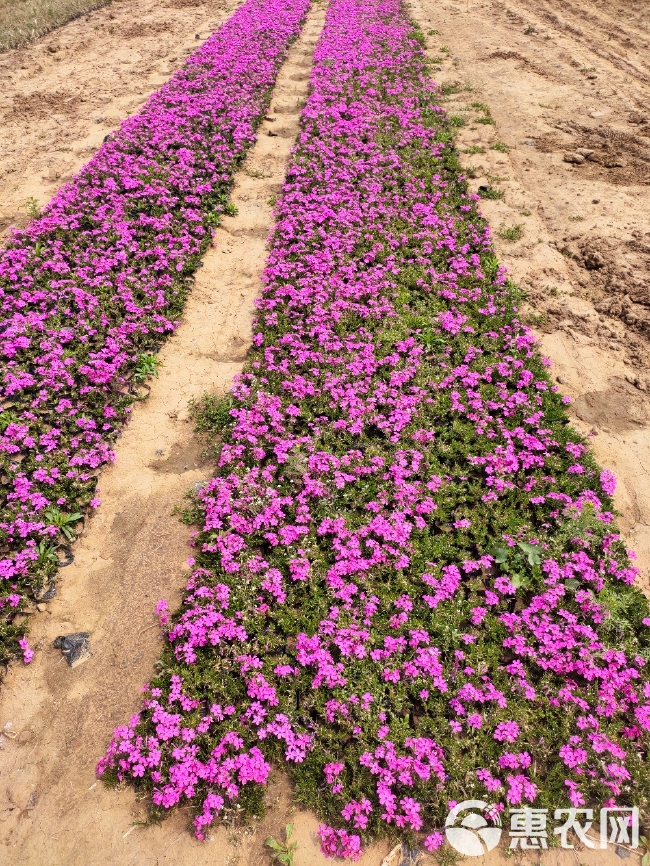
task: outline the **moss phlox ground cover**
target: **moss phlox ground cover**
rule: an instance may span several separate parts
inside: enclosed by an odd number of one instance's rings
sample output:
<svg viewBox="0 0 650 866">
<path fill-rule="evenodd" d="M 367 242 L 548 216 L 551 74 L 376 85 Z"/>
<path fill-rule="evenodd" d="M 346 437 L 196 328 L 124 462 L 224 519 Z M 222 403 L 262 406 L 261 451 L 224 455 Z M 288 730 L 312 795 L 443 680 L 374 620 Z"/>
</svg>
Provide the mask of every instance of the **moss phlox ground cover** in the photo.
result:
<svg viewBox="0 0 650 866">
<path fill-rule="evenodd" d="M 309 0 L 248 0 L 147 103 L 140 114 L 123 122 L 119 130 L 24 231 L 15 231 L 0 254 L 0 351 L 3 358 L 0 423 L 0 580 L 0 660 L 9 657 L 18 638 L 26 661 L 32 657 L 21 627 L 10 623 L 25 594 L 47 583 L 59 566 L 58 546 L 69 539 L 85 508 L 97 507 L 97 468 L 114 458 L 111 445 L 132 407 L 134 386 L 157 368 L 152 354 L 177 324 L 193 273 L 220 217 L 228 210 L 227 197 L 234 171 L 255 139 L 255 129 L 265 112 L 277 71 L 306 14 Z"/>
<path fill-rule="evenodd" d="M 633 583 L 636 572 L 612 522 L 613 475 L 597 466 L 583 440 L 567 423 L 565 406 L 517 312 L 518 293 L 494 258 L 489 231 L 461 174 L 437 87 L 429 81 L 420 36 L 399 0 L 332 0 L 317 50 L 299 138 L 280 200 L 248 366 L 225 401 L 206 400 L 199 420 L 219 444 L 217 474 L 194 499 L 193 516 L 202 522 L 182 610 L 171 616 L 164 601 L 157 607 L 169 641 L 139 714 L 117 730 L 98 771 L 113 781 L 129 779 L 150 793 L 157 813 L 191 800 L 198 837 L 218 815 L 259 814 L 272 763 L 283 764 L 294 782 L 297 800 L 319 813 L 322 848 L 327 855 L 358 858 L 364 843 L 382 834 L 401 835 L 437 849 L 445 816 L 456 801 L 481 797 L 493 803 L 492 815 L 513 806 L 647 805 L 650 710 L 648 603 Z"/>
</svg>

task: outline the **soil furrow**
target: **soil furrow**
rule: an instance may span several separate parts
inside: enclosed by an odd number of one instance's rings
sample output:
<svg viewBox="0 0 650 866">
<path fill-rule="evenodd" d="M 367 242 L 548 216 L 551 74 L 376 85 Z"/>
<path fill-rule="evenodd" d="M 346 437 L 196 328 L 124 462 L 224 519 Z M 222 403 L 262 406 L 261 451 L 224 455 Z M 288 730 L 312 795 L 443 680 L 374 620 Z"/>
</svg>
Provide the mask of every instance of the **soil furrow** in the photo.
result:
<svg viewBox="0 0 650 866">
<path fill-rule="evenodd" d="M 625 51 L 638 47 L 634 45 L 628 31 L 614 21 L 591 14 L 567 3 L 557 4 L 550 0 L 534 4 L 526 0 L 521 0 L 521 4 L 526 8 L 528 12 L 561 31 L 586 43 L 594 54 L 609 62 L 618 69 L 647 84 L 650 79 L 642 67 L 647 68 L 646 53 L 641 53 L 635 63 L 625 56 Z M 633 33 L 640 42 L 647 38 L 647 34 Z M 605 39 L 609 41 L 610 49 L 604 46 Z"/>
</svg>

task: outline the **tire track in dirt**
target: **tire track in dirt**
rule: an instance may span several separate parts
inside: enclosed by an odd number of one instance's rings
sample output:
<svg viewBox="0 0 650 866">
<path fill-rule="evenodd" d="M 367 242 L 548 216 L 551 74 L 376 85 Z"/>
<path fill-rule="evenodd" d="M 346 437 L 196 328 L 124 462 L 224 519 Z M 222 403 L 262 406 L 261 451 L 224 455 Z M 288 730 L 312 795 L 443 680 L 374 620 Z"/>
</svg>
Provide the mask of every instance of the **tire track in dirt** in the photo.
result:
<svg viewBox="0 0 650 866">
<path fill-rule="evenodd" d="M 640 30 L 622 26 L 619 20 L 567 2 L 554 0 L 541 0 L 537 3 L 532 3 L 528 0 L 519 0 L 520 4 L 531 14 L 545 23 L 585 42 L 595 55 L 609 62 L 616 68 L 646 84 L 650 82 L 650 67 L 647 50 L 650 34 L 647 29 Z M 626 56 L 629 50 L 635 50 L 637 54 L 634 62 Z"/>
<path fill-rule="evenodd" d="M 10 225 L 23 227 L 28 217 L 26 202 L 32 196 L 41 208 L 64 182 L 83 166 L 122 117 L 135 113 L 150 96 L 239 4 L 241 0 L 121 0 L 59 28 L 25 48 L 0 54 L 0 239 Z"/>
<path fill-rule="evenodd" d="M 187 490 L 212 474 L 188 417 L 188 400 L 204 392 L 223 393 L 240 368 L 250 342 L 253 301 L 260 289 L 259 276 L 266 258 L 266 239 L 272 227 L 271 195 L 280 191 L 290 150 L 297 133 L 300 106 L 306 94 L 314 46 L 324 18 L 324 10 L 316 5 L 279 75 L 266 121 L 261 124 L 257 142 L 237 176 L 232 198 L 239 212 L 235 218 L 225 218 L 200 269 L 181 324 L 159 355 L 164 365 L 146 403 L 137 408 L 116 449 L 118 459 L 100 478 L 102 504 L 75 550 L 75 563 L 62 574 L 56 598 L 34 615 L 29 637 L 37 652 L 31 666 L 13 665 L 0 694 L 0 731 L 9 721 L 16 738 L 0 737 L 0 839 L 11 866 L 140 864 L 193 864 L 235 861 L 245 849 L 229 846 L 227 829 L 215 827 L 209 843 L 199 843 L 188 829 L 190 814 L 181 809 L 159 827 L 133 827 L 133 820 L 146 818 L 147 802 L 139 803 L 130 788 L 116 793 L 95 782 L 95 765 L 109 741 L 112 729 L 140 707 L 140 687 L 150 678 L 161 644 L 154 610 L 157 600 L 164 595 L 173 607 L 178 605 L 190 533 L 172 512 Z M 72 671 L 51 644 L 56 635 L 89 630 L 93 657 Z M 298 830 L 307 836 L 316 830 L 315 822 L 307 817 Z M 276 801 L 283 785 L 270 792 Z M 242 844 L 250 835 L 234 839 Z"/>
</svg>

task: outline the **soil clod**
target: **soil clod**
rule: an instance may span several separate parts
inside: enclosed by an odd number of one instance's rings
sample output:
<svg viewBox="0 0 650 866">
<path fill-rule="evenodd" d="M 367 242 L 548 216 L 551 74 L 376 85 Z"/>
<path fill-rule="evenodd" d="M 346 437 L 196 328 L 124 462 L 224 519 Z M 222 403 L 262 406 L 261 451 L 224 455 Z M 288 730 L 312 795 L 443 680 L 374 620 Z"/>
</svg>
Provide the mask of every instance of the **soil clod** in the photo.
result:
<svg viewBox="0 0 650 866">
<path fill-rule="evenodd" d="M 65 636 L 60 636 L 55 639 L 53 643 L 54 648 L 61 649 L 64 657 L 71 668 L 78 666 L 92 656 L 89 645 L 90 641 L 90 635 L 87 631 L 80 633 L 75 633 Z"/>
</svg>

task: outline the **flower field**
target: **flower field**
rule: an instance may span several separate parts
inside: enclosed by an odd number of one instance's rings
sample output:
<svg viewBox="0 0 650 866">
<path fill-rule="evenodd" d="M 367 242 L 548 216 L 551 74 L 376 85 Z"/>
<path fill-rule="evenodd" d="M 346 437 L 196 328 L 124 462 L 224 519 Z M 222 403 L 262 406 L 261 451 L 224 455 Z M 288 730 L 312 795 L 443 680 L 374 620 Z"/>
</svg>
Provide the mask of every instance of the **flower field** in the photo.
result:
<svg viewBox="0 0 650 866">
<path fill-rule="evenodd" d="M 233 174 L 255 138 L 255 128 L 265 113 L 276 74 L 307 13 L 308 0 L 248 0 L 147 103 L 141 114 L 125 121 L 118 131 L 26 230 L 14 233 L 0 256 L 0 289 L 2 304 L 0 350 L 4 359 L 0 401 L 1 504 L 0 523 L 0 661 L 12 656 L 20 644 L 25 662 L 32 657 L 22 626 L 11 622 L 28 595 L 46 588 L 66 558 L 85 514 L 100 503 L 96 495 L 98 468 L 114 458 L 111 447 L 135 400 L 145 395 L 144 379 L 156 372 L 155 352 L 177 324 L 195 269 L 221 216 L 229 210 L 227 199 Z"/>
<path fill-rule="evenodd" d="M 163 601 L 158 609 L 169 640 L 157 675 L 147 687 L 143 711 L 116 732 L 98 771 L 110 780 L 130 779 L 151 793 L 155 812 L 191 800 L 198 837 L 218 815 L 259 814 L 272 763 L 285 765 L 298 800 L 318 812 L 325 854 L 357 858 L 368 839 L 399 834 L 435 850 L 450 803 L 476 796 L 494 803 L 494 813 L 512 806 L 649 805 L 650 612 L 611 514 L 614 477 L 597 466 L 584 442 L 569 425 L 563 404 L 528 331 L 517 318 L 518 293 L 495 260 L 489 231 L 462 177 L 437 87 L 430 83 L 421 38 L 399 0 L 332 0 L 316 55 L 301 131 L 280 201 L 249 363 L 225 401 L 205 400 L 199 422 L 220 445 L 217 475 L 196 496 L 191 515 L 202 523 L 182 609 L 171 617 Z"/>
</svg>

